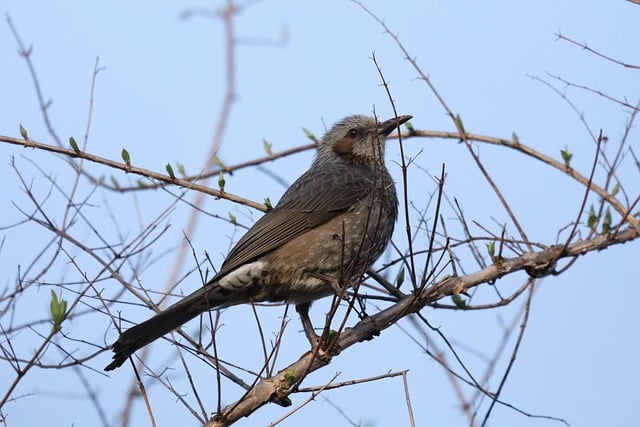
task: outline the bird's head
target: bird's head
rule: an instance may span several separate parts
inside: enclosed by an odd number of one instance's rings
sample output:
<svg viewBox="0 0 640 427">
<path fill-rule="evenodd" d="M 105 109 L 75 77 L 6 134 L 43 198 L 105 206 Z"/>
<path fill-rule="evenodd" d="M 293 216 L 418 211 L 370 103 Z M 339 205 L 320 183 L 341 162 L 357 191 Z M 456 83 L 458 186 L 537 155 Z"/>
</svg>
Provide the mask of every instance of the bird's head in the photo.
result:
<svg viewBox="0 0 640 427">
<path fill-rule="evenodd" d="M 384 160 L 384 143 L 389 134 L 400 125 L 411 119 L 411 115 L 404 115 L 381 122 L 374 118 L 361 115 L 351 115 L 338 122 L 325 134 L 320 143 L 316 163 L 328 161 L 344 161 L 365 164 L 381 164 Z"/>
</svg>

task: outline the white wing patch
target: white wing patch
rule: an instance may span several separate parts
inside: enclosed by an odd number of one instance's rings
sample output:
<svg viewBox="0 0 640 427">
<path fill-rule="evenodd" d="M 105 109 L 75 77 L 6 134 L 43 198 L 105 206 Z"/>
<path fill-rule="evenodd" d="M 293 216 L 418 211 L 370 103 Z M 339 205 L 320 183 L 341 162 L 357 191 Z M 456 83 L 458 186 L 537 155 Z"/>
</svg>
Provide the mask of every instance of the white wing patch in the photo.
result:
<svg viewBox="0 0 640 427">
<path fill-rule="evenodd" d="M 230 291 L 237 291 L 247 287 L 262 284 L 267 273 L 264 262 L 260 261 L 254 261 L 254 262 L 242 265 L 229 273 L 218 281 L 219 286 Z"/>
</svg>

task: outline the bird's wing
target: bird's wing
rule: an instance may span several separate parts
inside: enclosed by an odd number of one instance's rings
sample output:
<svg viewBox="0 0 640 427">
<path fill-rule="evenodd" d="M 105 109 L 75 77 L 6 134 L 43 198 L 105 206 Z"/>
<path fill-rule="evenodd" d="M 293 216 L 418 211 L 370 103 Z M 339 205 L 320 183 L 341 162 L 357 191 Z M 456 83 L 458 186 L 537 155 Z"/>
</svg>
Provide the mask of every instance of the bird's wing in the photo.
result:
<svg viewBox="0 0 640 427">
<path fill-rule="evenodd" d="M 350 165 L 348 173 L 333 169 L 305 173 L 287 190 L 276 207 L 268 212 L 256 222 L 238 242 L 228 255 L 220 270 L 210 282 L 214 282 L 242 264 L 252 261 L 298 236 L 348 210 L 354 203 L 365 198 L 372 190 L 374 183 L 372 175 L 367 168 Z"/>
</svg>

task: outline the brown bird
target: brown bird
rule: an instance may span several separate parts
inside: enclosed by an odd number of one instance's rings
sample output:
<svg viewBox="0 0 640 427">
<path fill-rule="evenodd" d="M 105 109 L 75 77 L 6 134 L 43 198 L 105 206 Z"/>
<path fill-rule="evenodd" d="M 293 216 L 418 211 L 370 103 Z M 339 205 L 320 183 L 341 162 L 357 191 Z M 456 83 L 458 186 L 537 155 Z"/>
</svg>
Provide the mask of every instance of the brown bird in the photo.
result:
<svg viewBox="0 0 640 427">
<path fill-rule="evenodd" d="M 307 315 L 311 301 L 340 292 L 352 285 L 383 252 L 391 238 L 398 211 L 398 202 L 394 184 L 384 164 L 384 148 L 386 136 L 412 116 L 406 115 L 380 122 L 370 117 L 355 115 L 345 118 L 333 126 L 320 141 L 315 162 L 284 194 L 277 205 L 257 221 L 238 242 L 228 255 L 219 272 L 201 288 L 148 320 L 125 331 L 113 345 L 113 361 L 104 369 L 108 371 L 121 366 L 134 352 L 204 312 L 238 304 L 269 301 L 283 301 L 295 303 L 308 336 L 314 332 Z"/>
</svg>

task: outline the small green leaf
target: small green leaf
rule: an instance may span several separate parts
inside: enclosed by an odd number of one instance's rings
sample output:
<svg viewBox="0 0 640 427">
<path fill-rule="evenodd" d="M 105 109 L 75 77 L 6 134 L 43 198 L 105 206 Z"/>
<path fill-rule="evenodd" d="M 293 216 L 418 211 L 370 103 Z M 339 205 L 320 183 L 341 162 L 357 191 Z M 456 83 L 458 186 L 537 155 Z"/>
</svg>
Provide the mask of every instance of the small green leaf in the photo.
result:
<svg viewBox="0 0 640 427">
<path fill-rule="evenodd" d="M 223 172 L 221 170 L 219 173 L 218 182 L 219 190 L 222 192 L 224 192 L 224 188 L 226 183 Z"/>
<path fill-rule="evenodd" d="M 593 229 L 597 224 L 597 218 L 593 205 L 591 205 L 588 217 L 587 224 L 589 228 Z"/>
<path fill-rule="evenodd" d="M 284 379 L 287 384 L 292 385 L 294 384 L 295 380 L 295 376 L 292 370 L 288 369 L 285 372 Z"/>
<path fill-rule="evenodd" d="M 602 234 L 607 234 L 611 231 L 612 223 L 612 217 L 611 212 L 609 207 L 607 207 L 603 221 L 602 226 Z"/>
<path fill-rule="evenodd" d="M 138 179 L 136 182 L 138 187 L 141 188 L 146 188 L 147 186 L 147 185 L 142 179 Z"/>
<path fill-rule="evenodd" d="M 228 213 L 229 219 L 229 220 L 233 225 L 237 225 L 237 217 L 230 212 Z"/>
<path fill-rule="evenodd" d="M 67 307 L 67 301 L 63 299 L 59 300 L 57 296 L 52 289 L 51 292 L 52 298 L 50 304 L 50 309 L 53 322 L 53 327 L 55 332 L 59 332 L 61 329 L 61 323 L 65 320 Z"/>
<path fill-rule="evenodd" d="M 399 289 L 404 281 L 405 275 L 405 269 L 403 268 L 401 268 L 398 273 L 396 279 L 396 289 Z"/>
<path fill-rule="evenodd" d="M 265 139 L 263 139 L 263 147 L 265 151 L 268 155 L 271 155 L 272 153 L 272 144 L 271 144 Z"/>
<path fill-rule="evenodd" d="M 515 133 L 517 132 L 513 132 L 512 135 L 512 140 L 513 144 L 519 144 L 519 138 L 517 134 Z"/>
<path fill-rule="evenodd" d="M 467 308 L 467 304 L 465 300 L 457 293 L 455 293 L 451 295 L 451 297 L 453 302 L 457 307 L 461 309 L 465 309 Z"/>
<path fill-rule="evenodd" d="M 406 121 L 404 125 L 407 129 L 410 135 L 415 133 L 415 130 L 413 126 L 410 121 Z"/>
<path fill-rule="evenodd" d="M 174 173 L 173 169 L 170 163 L 167 163 L 166 166 L 166 170 L 171 179 L 176 179 L 176 177 Z"/>
<path fill-rule="evenodd" d="M 461 117 L 459 114 L 456 114 L 455 121 L 458 128 L 462 133 L 466 133 Z"/>
<path fill-rule="evenodd" d="M 271 210 L 273 207 L 269 197 L 265 197 L 264 201 L 265 207 L 266 205 L 267 210 Z"/>
<path fill-rule="evenodd" d="M 214 164 L 220 168 L 225 168 L 225 167 L 222 161 L 216 156 L 214 156 L 213 161 Z"/>
<path fill-rule="evenodd" d="M 611 192 L 612 196 L 615 196 L 619 191 L 621 187 L 621 184 L 618 182 L 617 182 Z"/>
<path fill-rule="evenodd" d="M 184 177 L 185 175 L 186 177 L 186 172 L 183 164 L 179 163 L 176 163 L 178 172 Z"/>
<path fill-rule="evenodd" d="M 120 189 L 120 187 L 119 183 L 113 175 L 110 176 L 110 180 L 111 182 L 113 187 L 117 189 Z"/>
<path fill-rule="evenodd" d="M 123 148 L 121 154 L 121 156 L 127 167 L 130 167 L 131 165 L 130 156 L 128 152 L 125 148 Z"/>
<path fill-rule="evenodd" d="M 303 127 L 303 131 L 308 139 L 312 140 L 312 141 L 317 143 L 318 141 L 318 140 L 314 134 L 310 131 Z"/>
<path fill-rule="evenodd" d="M 487 249 L 490 256 L 493 259 L 495 255 L 495 241 L 491 240 L 487 245 Z"/>
<path fill-rule="evenodd" d="M 21 123 L 19 126 L 19 131 L 21 136 L 22 136 L 24 140 L 29 140 L 28 136 L 28 132 L 27 131 Z"/>
<path fill-rule="evenodd" d="M 70 137 L 69 140 L 70 145 L 74 152 L 79 153 L 80 151 L 78 145 L 76 141 L 73 137 Z"/>
<path fill-rule="evenodd" d="M 565 144 L 565 149 L 561 150 L 561 155 L 565 165 L 568 169 L 570 166 L 570 162 L 573 156 L 573 154 L 568 151 L 568 148 Z"/>
</svg>

